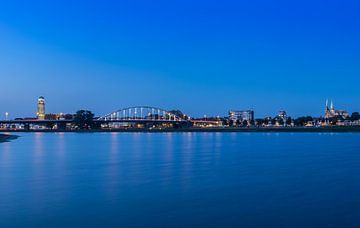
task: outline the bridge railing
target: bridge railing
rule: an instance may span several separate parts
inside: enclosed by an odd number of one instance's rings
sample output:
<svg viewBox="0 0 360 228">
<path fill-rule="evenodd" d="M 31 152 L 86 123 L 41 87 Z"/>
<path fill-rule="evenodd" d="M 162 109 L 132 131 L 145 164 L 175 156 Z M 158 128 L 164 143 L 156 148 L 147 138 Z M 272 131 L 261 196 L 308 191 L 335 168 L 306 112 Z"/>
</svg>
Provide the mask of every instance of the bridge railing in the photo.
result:
<svg viewBox="0 0 360 228">
<path fill-rule="evenodd" d="M 138 107 L 132 107 L 118 110 L 101 117 L 97 120 L 111 121 L 130 120 L 134 121 L 135 120 L 147 120 L 168 121 L 179 121 L 183 120 L 182 118 L 178 116 L 163 109 L 152 107 L 140 106 L 136 106 Z"/>
</svg>

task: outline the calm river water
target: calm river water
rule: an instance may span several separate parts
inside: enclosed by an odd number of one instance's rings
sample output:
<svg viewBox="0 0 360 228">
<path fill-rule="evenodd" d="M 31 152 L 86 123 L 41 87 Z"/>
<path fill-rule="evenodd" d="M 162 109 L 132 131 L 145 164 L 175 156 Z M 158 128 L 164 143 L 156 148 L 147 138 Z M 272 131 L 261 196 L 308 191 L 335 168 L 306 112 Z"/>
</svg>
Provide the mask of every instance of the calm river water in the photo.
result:
<svg viewBox="0 0 360 228">
<path fill-rule="evenodd" d="M 90 134 L 60 133 L 28 133 L 9 143 L 0 143 L 0 227 L 217 227 L 360 227 L 360 134 L 276 133 L 98 133 Z"/>
</svg>

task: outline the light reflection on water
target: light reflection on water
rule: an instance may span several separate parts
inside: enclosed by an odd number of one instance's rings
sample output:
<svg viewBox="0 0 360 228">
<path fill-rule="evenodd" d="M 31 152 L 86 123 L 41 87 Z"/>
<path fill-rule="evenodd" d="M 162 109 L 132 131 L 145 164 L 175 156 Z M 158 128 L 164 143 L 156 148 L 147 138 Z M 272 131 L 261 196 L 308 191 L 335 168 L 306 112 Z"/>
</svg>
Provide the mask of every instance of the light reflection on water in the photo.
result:
<svg viewBox="0 0 360 228">
<path fill-rule="evenodd" d="M 104 190 L 105 190 L 109 200 L 113 199 L 117 197 L 117 190 L 119 187 L 118 183 L 121 181 L 118 166 L 121 165 L 121 161 L 119 159 L 120 148 L 120 144 L 118 134 L 120 133 L 115 133 L 115 132 L 110 134 L 111 141 L 110 144 L 110 149 L 108 154 L 109 156 L 109 161 L 111 161 L 111 163 L 108 167 L 108 172 L 106 175 L 106 180 L 104 184 Z M 106 151 L 103 152 L 106 153 Z"/>
<path fill-rule="evenodd" d="M 229 133 L 166 133 L 160 134 L 138 133 L 118 133 L 84 134 L 62 133 L 53 134 L 35 133 L 24 134 L 18 139 L 9 143 L 0 144 L 0 227 L 14 227 L 18 226 L 37 227 L 52 224 L 59 227 L 80 226 L 96 227 L 101 226 L 142 226 L 253 227 L 328 227 L 331 223 L 335 227 L 355 227 L 360 224 L 360 197 L 358 193 L 360 189 L 360 153 L 359 134 Z"/>
</svg>

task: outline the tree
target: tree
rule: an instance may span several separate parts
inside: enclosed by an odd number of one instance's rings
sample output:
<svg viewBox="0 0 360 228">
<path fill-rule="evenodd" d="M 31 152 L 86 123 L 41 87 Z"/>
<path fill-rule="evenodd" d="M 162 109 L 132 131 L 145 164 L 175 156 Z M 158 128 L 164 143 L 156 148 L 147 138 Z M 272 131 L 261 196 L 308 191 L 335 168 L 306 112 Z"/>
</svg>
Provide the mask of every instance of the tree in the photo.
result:
<svg viewBox="0 0 360 228">
<path fill-rule="evenodd" d="M 306 116 L 304 117 L 300 117 L 294 120 L 294 124 L 297 126 L 303 126 L 307 123 L 313 121 L 313 118 L 310 116 Z"/>
<path fill-rule="evenodd" d="M 333 118 L 329 118 L 329 123 L 330 121 L 331 125 L 336 125 L 338 121 L 338 118 L 336 117 L 331 117 Z"/>
<path fill-rule="evenodd" d="M 271 125 L 275 125 L 276 123 L 276 119 L 271 119 L 270 123 L 271 121 Z"/>
<path fill-rule="evenodd" d="M 288 125 L 288 126 L 292 124 L 292 120 L 291 117 L 288 117 L 286 120 L 286 125 Z"/>
<path fill-rule="evenodd" d="M 351 120 L 354 121 L 360 120 L 360 116 L 359 112 L 353 112 L 351 116 Z"/>
<path fill-rule="evenodd" d="M 229 122 L 229 126 L 234 126 L 235 124 L 233 120 L 229 119 L 228 124 Z"/>
<path fill-rule="evenodd" d="M 264 120 L 264 124 L 267 125 L 268 125 L 272 122 L 272 118 L 270 117 L 266 117 Z"/>
<path fill-rule="evenodd" d="M 230 124 L 230 120 L 228 118 L 224 118 L 222 121 L 222 124 L 225 126 L 232 126 Z"/>
<path fill-rule="evenodd" d="M 252 120 L 248 123 L 253 126 L 255 125 L 255 121 L 253 120 Z"/>
<path fill-rule="evenodd" d="M 247 120 L 243 120 L 242 122 L 242 126 L 248 126 L 248 124 L 249 124 Z"/>
<path fill-rule="evenodd" d="M 63 118 L 66 120 L 73 120 L 74 116 L 75 115 L 69 114 L 65 114 Z"/>
<path fill-rule="evenodd" d="M 80 110 L 76 112 L 75 117 L 74 115 L 73 125 L 77 126 L 80 129 L 90 129 L 95 127 L 94 120 L 93 121 L 94 115 L 91 111 L 85 110 Z"/>
<path fill-rule="evenodd" d="M 285 123 L 283 119 L 281 118 L 279 118 L 278 121 L 277 121 L 280 126 L 283 126 Z"/>
<path fill-rule="evenodd" d="M 263 119 L 256 119 L 255 122 L 257 126 L 263 126 L 265 124 L 265 120 Z"/>
</svg>

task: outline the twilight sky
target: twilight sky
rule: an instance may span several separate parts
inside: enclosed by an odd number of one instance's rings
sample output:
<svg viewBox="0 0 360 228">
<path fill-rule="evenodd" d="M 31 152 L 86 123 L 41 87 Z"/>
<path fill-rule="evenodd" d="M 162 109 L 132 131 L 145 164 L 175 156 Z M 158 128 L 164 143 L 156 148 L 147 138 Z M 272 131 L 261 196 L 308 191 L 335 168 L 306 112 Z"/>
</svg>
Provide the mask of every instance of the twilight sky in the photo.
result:
<svg viewBox="0 0 360 228">
<path fill-rule="evenodd" d="M 68 0 L 54 1 L 24 1 L 14 0 L 0 2 L 0 115 L 8 111 L 12 117 L 35 115 L 37 97 L 41 95 L 47 99 L 47 112 L 74 112 L 79 109 L 89 109 L 100 115 L 128 106 L 147 105 L 169 109 L 180 109 L 191 116 L 216 115 L 225 115 L 229 109 L 254 109 L 256 117 L 272 115 L 285 108 L 292 117 L 303 115 L 322 115 L 326 98 L 333 99 L 336 107 L 350 111 L 360 111 L 360 1 L 327 1 L 305 0 L 300 1 L 230 0 L 184 0 L 72 1 Z"/>
</svg>

